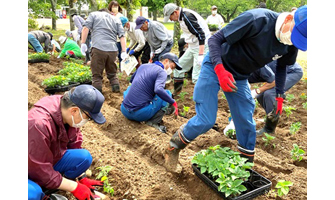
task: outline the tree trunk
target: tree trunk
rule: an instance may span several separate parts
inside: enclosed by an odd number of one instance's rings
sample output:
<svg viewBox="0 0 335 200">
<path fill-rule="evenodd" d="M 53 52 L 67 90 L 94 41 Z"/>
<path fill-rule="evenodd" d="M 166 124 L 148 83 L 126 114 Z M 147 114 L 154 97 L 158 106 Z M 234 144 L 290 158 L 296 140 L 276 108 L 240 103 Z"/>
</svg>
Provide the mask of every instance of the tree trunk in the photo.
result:
<svg viewBox="0 0 335 200">
<path fill-rule="evenodd" d="M 133 21 L 133 14 L 131 13 L 132 9 L 132 0 L 128 0 L 127 3 L 126 7 L 127 13 L 127 17 L 129 21 Z"/>
<path fill-rule="evenodd" d="M 158 13 L 156 9 L 153 11 L 153 20 L 156 21 L 157 21 L 157 13 Z"/>
<path fill-rule="evenodd" d="M 50 1 L 52 8 L 52 12 L 56 13 L 56 10 L 57 0 L 50 0 Z M 52 29 L 55 30 L 56 30 L 56 19 L 52 17 Z"/>
<path fill-rule="evenodd" d="M 75 28 L 74 22 L 72 17 L 70 16 L 69 15 L 70 25 L 70 29 L 72 32 Z M 69 8 L 70 6 L 69 10 L 73 8 L 74 6 L 74 0 L 69 0 Z"/>
<path fill-rule="evenodd" d="M 89 1 L 91 5 L 91 11 L 94 12 L 92 11 L 97 11 L 98 10 L 96 0 L 89 0 Z"/>
<path fill-rule="evenodd" d="M 176 22 L 174 22 L 174 31 L 173 38 L 174 44 L 178 44 L 178 39 L 179 41 L 181 33 L 180 29 L 180 25 L 178 21 Z M 181 0 L 175 0 L 175 2 L 177 6 L 181 6 Z"/>
</svg>

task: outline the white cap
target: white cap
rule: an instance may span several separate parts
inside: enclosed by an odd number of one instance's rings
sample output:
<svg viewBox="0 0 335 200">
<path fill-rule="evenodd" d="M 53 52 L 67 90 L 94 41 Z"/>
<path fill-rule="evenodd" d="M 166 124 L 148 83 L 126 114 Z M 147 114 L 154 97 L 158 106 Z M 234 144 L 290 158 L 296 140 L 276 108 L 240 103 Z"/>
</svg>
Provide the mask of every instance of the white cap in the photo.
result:
<svg viewBox="0 0 335 200">
<path fill-rule="evenodd" d="M 176 4 L 172 3 L 169 3 L 165 5 L 163 10 L 164 16 L 164 22 L 167 22 L 168 21 L 170 16 L 178 7 Z"/>
<path fill-rule="evenodd" d="M 59 37 L 59 41 L 62 45 L 64 43 L 67 38 L 63 36 L 61 36 Z"/>
</svg>

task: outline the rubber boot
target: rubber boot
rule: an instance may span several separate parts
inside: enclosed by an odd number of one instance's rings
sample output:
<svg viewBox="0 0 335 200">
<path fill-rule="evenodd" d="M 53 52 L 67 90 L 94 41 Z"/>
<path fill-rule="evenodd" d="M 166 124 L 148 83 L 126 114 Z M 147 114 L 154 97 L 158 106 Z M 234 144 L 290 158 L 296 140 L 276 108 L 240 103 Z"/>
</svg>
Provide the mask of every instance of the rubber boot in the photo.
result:
<svg viewBox="0 0 335 200">
<path fill-rule="evenodd" d="M 174 78 L 174 91 L 173 95 L 175 96 L 177 95 L 181 92 L 183 85 L 183 78 Z"/>
<path fill-rule="evenodd" d="M 114 85 L 112 85 L 112 92 L 117 93 L 121 92 L 120 91 L 120 85 L 116 84 Z"/>
<path fill-rule="evenodd" d="M 249 150 L 243 147 L 242 145 L 238 144 L 237 145 L 238 151 L 240 154 L 240 156 L 248 159 L 247 162 L 249 162 L 253 163 L 254 159 L 254 155 L 255 151 L 253 150 Z"/>
<path fill-rule="evenodd" d="M 177 173 L 181 171 L 181 167 L 178 168 L 178 164 L 179 154 L 182 148 L 183 149 L 184 149 L 190 141 L 187 140 L 183 134 L 183 132 L 182 131 L 185 125 L 182 125 L 171 138 L 169 143 L 165 149 L 165 156 L 164 154 L 165 159 L 165 163 L 164 165 L 167 170 L 168 171 Z"/>
<path fill-rule="evenodd" d="M 263 128 L 259 130 L 256 131 L 257 136 L 260 136 L 264 134 L 265 133 L 271 134 L 275 134 L 275 130 L 280 118 L 279 115 L 275 116 L 277 115 L 273 115 L 272 116 L 271 111 L 268 116 L 266 118 L 265 124 Z"/>
</svg>

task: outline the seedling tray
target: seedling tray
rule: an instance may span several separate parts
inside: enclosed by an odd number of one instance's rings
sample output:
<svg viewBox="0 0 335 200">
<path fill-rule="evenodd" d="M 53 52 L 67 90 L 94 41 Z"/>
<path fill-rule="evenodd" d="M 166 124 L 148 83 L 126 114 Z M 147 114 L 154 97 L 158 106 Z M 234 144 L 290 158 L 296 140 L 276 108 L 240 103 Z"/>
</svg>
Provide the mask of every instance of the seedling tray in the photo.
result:
<svg viewBox="0 0 335 200">
<path fill-rule="evenodd" d="M 49 60 L 47 59 L 31 59 L 27 61 L 29 62 L 27 63 L 39 63 L 44 62 L 45 63 L 49 63 Z"/>
<path fill-rule="evenodd" d="M 243 184 L 247 189 L 246 191 L 242 192 L 239 196 L 231 197 L 230 196 L 226 197 L 224 193 L 219 191 L 218 192 L 219 183 L 217 183 L 209 177 L 207 173 L 202 174 L 196 164 L 192 164 L 192 167 L 195 174 L 204 182 L 224 199 L 229 200 L 243 200 L 252 199 L 260 195 L 267 193 L 270 189 L 272 184 L 271 181 L 266 178 L 255 171 L 251 169 L 248 169 L 249 173 L 250 171 L 250 176 L 248 180 L 243 183 Z"/>
<path fill-rule="evenodd" d="M 79 83 L 73 83 L 75 84 L 71 84 L 66 86 L 61 86 L 54 88 L 46 88 L 44 89 L 47 93 L 52 95 L 56 93 L 57 92 L 64 92 L 70 90 L 71 88 L 79 85 Z"/>
</svg>

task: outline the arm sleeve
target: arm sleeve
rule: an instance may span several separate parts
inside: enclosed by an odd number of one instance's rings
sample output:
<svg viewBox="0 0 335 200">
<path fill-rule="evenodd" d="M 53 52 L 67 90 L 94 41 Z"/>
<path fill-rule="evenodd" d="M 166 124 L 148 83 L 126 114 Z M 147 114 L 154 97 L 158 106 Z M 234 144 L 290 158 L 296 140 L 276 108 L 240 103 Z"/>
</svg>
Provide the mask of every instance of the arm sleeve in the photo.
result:
<svg viewBox="0 0 335 200">
<path fill-rule="evenodd" d="M 125 32 L 120 19 L 118 17 L 115 21 L 117 33 L 119 38 L 123 37 L 125 36 Z"/>
<path fill-rule="evenodd" d="M 162 70 L 158 73 L 155 83 L 154 92 L 163 100 L 171 104 L 173 104 L 175 101 L 164 89 L 167 76 L 166 72 Z"/>
<path fill-rule="evenodd" d="M 28 142 L 28 177 L 41 186 L 50 189 L 55 189 L 59 187 L 61 183 L 62 179 L 62 175 L 58 172 L 54 170 L 53 165 L 53 154 L 50 149 L 50 143 L 49 139 L 50 131 L 43 122 L 36 122 L 36 124 L 28 129 L 29 133 Z"/>
<path fill-rule="evenodd" d="M 212 62 L 214 67 L 219 64 L 222 64 L 221 53 L 221 46 L 225 41 L 226 43 L 226 39 L 224 36 L 222 29 L 209 38 L 208 43 L 209 50 L 210 56 Z"/>
<path fill-rule="evenodd" d="M 164 31 L 166 30 L 163 24 L 159 24 L 162 26 L 153 27 L 154 29 L 154 33 L 157 38 L 162 41 L 161 46 L 161 50 L 164 50 L 168 43 L 168 36 L 166 32 Z"/>
<path fill-rule="evenodd" d="M 68 149 L 81 149 L 82 147 L 83 137 L 81 132 L 80 129 L 78 129 L 70 127 L 68 131 L 69 142 L 67 146 Z"/>
<path fill-rule="evenodd" d="M 136 48 L 135 49 L 136 52 L 138 52 L 142 50 L 142 49 L 145 45 L 145 39 L 142 31 L 140 30 L 135 30 L 135 36 L 137 40 L 138 44 Z"/>
<path fill-rule="evenodd" d="M 90 29 L 91 30 L 92 30 L 94 22 L 94 16 L 91 14 L 89 14 L 88 18 L 86 20 L 83 25 L 84 26 Z"/>
<path fill-rule="evenodd" d="M 82 31 L 82 27 L 83 27 L 80 21 L 80 19 L 77 15 L 74 19 L 74 23 L 78 30 L 78 32 L 80 35 Z"/>
<path fill-rule="evenodd" d="M 276 86 L 276 93 L 279 94 L 283 94 L 284 92 L 285 85 L 286 79 L 286 67 L 290 65 L 292 65 L 296 62 L 296 58 L 298 53 L 298 49 L 295 47 L 290 45 L 288 53 L 286 54 L 282 57 L 278 59 L 276 69 L 276 74 L 275 78 Z"/>
<path fill-rule="evenodd" d="M 189 31 L 198 38 L 199 42 L 199 45 L 204 45 L 206 39 L 205 34 L 201 27 L 199 25 L 197 19 L 192 13 L 185 12 L 183 13 L 184 21 Z"/>
</svg>

